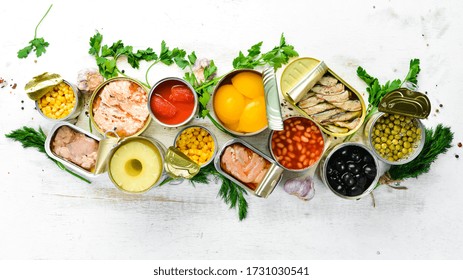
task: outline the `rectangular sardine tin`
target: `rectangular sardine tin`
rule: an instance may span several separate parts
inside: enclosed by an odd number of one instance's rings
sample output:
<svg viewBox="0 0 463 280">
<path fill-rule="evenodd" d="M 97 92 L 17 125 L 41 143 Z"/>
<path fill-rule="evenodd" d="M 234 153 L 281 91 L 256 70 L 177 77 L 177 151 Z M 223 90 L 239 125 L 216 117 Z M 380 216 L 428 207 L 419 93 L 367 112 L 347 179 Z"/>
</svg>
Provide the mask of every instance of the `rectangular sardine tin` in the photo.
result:
<svg viewBox="0 0 463 280">
<path fill-rule="evenodd" d="M 218 172 L 219 172 L 229 179 L 249 192 L 259 197 L 267 198 L 272 192 L 282 177 L 283 169 L 276 164 L 275 161 L 248 143 L 243 140 L 237 138 L 229 141 L 220 149 L 214 159 L 214 164 Z M 222 168 L 221 161 L 223 155 L 226 148 L 235 144 L 239 144 L 249 149 L 253 152 L 260 156 L 270 164 L 270 166 L 267 172 L 259 184 L 253 189 L 248 186 L 232 175 L 227 172 Z"/>
<path fill-rule="evenodd" d="M 328 135 L 340 137 L 344 137 L 354 133 L 362 126 L 365 117 L 366 107 L 363 99 L 359 92 L 346 82 L 327 66 L 324 62 L 313 58 L 303 57 L 294 60 L 286 66 L 281 76 L 280 83 L 280 87 L 283 98 L 301 115 L 310 119 L 319 124 L 323 131 Z M 318 97 L 324 94 L 317 94 L 311 91 L 317 83 L 321 81 L 322 77 L 332 77 L 342 89 L 343 94 L 345 90 L 348 99 L 341 102 L 337 102 L 332 99 L 342 95 L 335 94 L 327 97 L 326 101 Z M 302 108 L 299 102 L 307 98 L 312 97 L 315 105 L 310 104 L 314 109 L 313 113 L 309 114 L 310 110 L 307 108 Z M 356 111 L 352 113 L 345 108 L 352 104 L 356 105 Z M 324 116 L 320 114 L 331 110 L 332 115 L 323 120 Z M 323 85 L 318 85 L 318 88 L 323 87 Z M 341 116 L 345 113 L 350 113 L 347 115 Z M 347 121 L 342 119 L 347 117 Z M 332 122 L 329 120 L 337 120 Z M 349 101 L 349 103 L 344 102 Z"/>
<path fill-rule="evenodd" d="M 52 144 L 57 133 L 59 128 L 66 126 L 75 132 L 84 134 L 87 137 L 93 139 L 98 142 L 98 147 L 101 142 L 101 138 L 90 133 L 74 125 L 67 122 L 57 122 L 53 127 L 49 133 L 46 139 L 45 144 L 45 150 L 48 155 L 53 159 L 63 164 L 64 166 L 77 173 L 88 178 L 93 178 L 99 175 L 100 172 L 96 173 L 94 169 L 90 171 L 74 163 L 59 156 L 52 151 Z"/>
</svg>

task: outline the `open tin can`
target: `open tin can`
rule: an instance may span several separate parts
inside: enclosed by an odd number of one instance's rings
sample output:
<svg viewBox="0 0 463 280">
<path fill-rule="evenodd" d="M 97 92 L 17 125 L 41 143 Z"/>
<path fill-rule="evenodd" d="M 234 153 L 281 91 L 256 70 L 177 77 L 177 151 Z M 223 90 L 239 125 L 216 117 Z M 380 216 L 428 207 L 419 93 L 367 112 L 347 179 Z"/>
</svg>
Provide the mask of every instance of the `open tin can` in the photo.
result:
<svg viewBox="0 0 463 280">
<path fill-rule="evenodd" d="M 264 131 L 268 126 L 267 117 L 265 107 L 266 103 L 264 95 L 264 85 L 262 79 L 262 72 L 251 69 L 239 69 L 231 71 L 227 74 L 217 83 L 212 96 L 212 112 L 216 119 L 226 131 L 235 136 L 251 136 L 256 135 Z M 257 127 L 254 131 L 246 127 L 250 131 L 246 131 L 242 128 L 249 125 Z M 240 75 L 241 80 L 233 80 Z M 240 84 L 241 91 L 235 86 Z M 243 88 L 247 91 L 245 96 Z M 249 115 L 253 114 L 253 120 Z M 246 123 L 242 120 L 246 118 Z M 240 125 L 247 123 L 243 127 Z"/>
<path fill-rule="evenodd" d="M 355 133 L 362 125 L 365 117 L 366 107 L 363 99 L 359 92 L 351 86 L 334 72 L 324 62 L 313 58 L 305 57 L 296 59 L 286 66 L 282 74 L 280 85 L 282 94 L 286 101 L 300 114 L 316 122 L 326 134 L 339 137 L 344 137 Z"/>
<path fill-rule="evenodd" d="M 346 142 L 335 146 L 329 149 L 325 154 L 320 163 L 320 176 L 325 185 L 334 193 L 338 196 L 346 199 L 355 200 L 359 199 L 369 194 L 375 188 L 380 176 L 378 161 L 372 152 L 363 144 L 351 142 Z"/>
<path fill-rule="evenodd" d="M 256 196 L 266 198 L 270 195 L 282 177 L 283 169 L 279 165 L 266 155 L 245 141 L 237 138 L 226 142 L 214 158 L 214 165 L 218 172 L 219 172 L 232 181 Z"/>
<path fill-rule="evenodd" d="M 431 109 L 431 105 L 428 98 L 425 94 L 415 91 L 415 86 L 409 84 L 407 88 L 401 88 L 391 91 L 383 97 L 378 108 L 378 112 L 374 114 L 368 119 L 364 128 L 364 133 L 367 138 L 367 142 L 370 147 L 377 158 L 386 163 L 392 165 L 400 165 L 410 162 L 418 156 L 424 147 L 425 141 L 425 128 L 421 120 L 429 116 Z"/>
<path fill-rule="evenodd" d="M 114 185 L 119 189 L 125 192 L 132 193 L 143 193 L 160 184 L 164 179 L 166 175 L 164 169 L 165 155 L 166 149 L 160 142 L 154 139 L 140 136 L 132 136 L 124 139 L 117 144 L 111 151 L 108 157 L 107 167 L 109 176 Z"/>
<path fill-rule="evenodd" d="M 104 135 L 106 131 L 114 131 L 122 138 L 133 136 L 137 136 L 144 132 L 149 126 L 151 119 L 148 109 L 146 107 L 146 103 L 148 99 L 148 93 L 145 87 L 137 81 L 133 79 L 125 77 L 116 77 L 107 80 L 98 86 L 93 93 L 89 102 L 89 116 L 92 124 L 100 134 Z M 116 97 L 109 94 L 105 97 L 116 99 L 104 106 L 112 108 L 117 112 L 109 114 L 109 109 L 105 109 L 101 106 L 102 100 L 101 94 L 105 87 L 117 81 L 124 81 L 130 83 L 127 89 L 125 86 L 123 90 L 131 91 L 123 93 L 121 88 L 113 89 L 120 94 L 127 106 L 125 107 L 135 107 L 127 103 L 134 99 L 137 99 L 137 117 L 132 116 L 130 120 L 127 118 L 128 113 L 122 109 L 121 102 Z M 98 123 L 99 121 L 95 119 L 95 112 L 101 107 L 101 112 L 98 113 L 105 122 Z M 121 119 L 120 114 L 125 117 Z M 144 116 L 145 118 L 141 120 Z"/>
<path fill-rule="evenodd" d="M 94 178 L 105 171 L 105 165 L 104 158 L 98 156 L 101 148 L 101 138 L 90 133 L 74 125 L 67 122 L 59 122 L 53 126 L 46 139 L 45 144 L 45 151 L 51 158 L 61 163 L 71 170 L 79 174 L 88 178 Z"/>
<path fill-rule="evenodd" d="M 173 146 L 182 150 L 182 148 L 179 142 L 179 138 L 183 133 L 187 133 L 191 129 L 199 129 L 199 135 L 191 135 L 196 138 L 195 142 L 199 140 L 198 138 L 204 139 L 204 137 L 210 137 L 211 143 L 210 141 L 212 147 L 206 147 L 206 151 L 210 153 L 210 157 L 204 162 L 200 162 L 200 159 L 194 158 L 195 159 L 190 158 L 196 154 L 188 154 L 187 156 L 198 164 L 202 167 L 209 165 L 213 161 L 218 149 L 218 142 L 215 136 L 212 131 L 203 126 L 199 125 L 189 125 L 180 130 L 177 134 L 174 139 Z M 196 144 L 192 144 L 197 147 L 192 149 L 199 152 L 203 150 L 203 146 L 199 146 L 200 143 Z M 188 143 L 182 143 L 182 147 L 184 145 L 188 145 Z M 205 132 L 203 136 L 201 133 L 203 130 Z M 208 145 L 208 143 L 204 143 L 204 145 Z M 197 155 L 199 157 L 201 156 Z"/>
<path fill-rule="evenodd" d="M 270 152 L 272 157 L 280 166 L 286 170 L 296 172 L 304 172 L 317 165 L 322 156 L 325 149 L 325 137 L 320 127 L 313 121 L 305 117 L 294 116 L 285 119 L 283 123 L 285 128 L 281 131 L 276 131 L 274 130 L 270 133 L 268 143 Z"/>
</svg>

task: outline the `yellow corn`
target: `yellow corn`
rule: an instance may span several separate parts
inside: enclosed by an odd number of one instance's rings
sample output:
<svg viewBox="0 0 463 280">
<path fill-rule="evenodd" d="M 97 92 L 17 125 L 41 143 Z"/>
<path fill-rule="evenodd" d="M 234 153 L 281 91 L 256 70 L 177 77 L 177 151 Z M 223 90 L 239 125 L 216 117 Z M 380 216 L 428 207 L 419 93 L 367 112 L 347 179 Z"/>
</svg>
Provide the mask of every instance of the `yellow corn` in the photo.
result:
<svg viewBox="0 0 463 280">
<path fill-rule="evenodd" d="M 195 162 L 200 165 L 204 164 L 212 157 L 214 150 L 214 144 L 212 138 L 206 130 L 199 127 L 192 127 L 183 131 L 178 138 L 176 142 L 177 148 Z"/>
<path fill-rule="evenodd" d="M 69 115 L 73 108 L 76 102 L 75 97 L 72 90 L 70 86 L 63 82 L 58 85 L 48 90 L 44 96 L 39 100 L 38 105 L 39 108 L 45 116 L 55 119 L 61 119 Z"/>
</svg>

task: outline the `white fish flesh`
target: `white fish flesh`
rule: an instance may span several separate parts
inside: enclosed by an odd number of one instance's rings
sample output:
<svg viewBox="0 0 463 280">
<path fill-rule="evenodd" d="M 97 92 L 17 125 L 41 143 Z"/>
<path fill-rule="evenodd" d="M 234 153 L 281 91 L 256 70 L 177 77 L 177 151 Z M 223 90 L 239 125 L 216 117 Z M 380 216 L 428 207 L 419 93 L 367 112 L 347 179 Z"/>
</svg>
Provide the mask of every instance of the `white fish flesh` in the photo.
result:
<svg viewBox="0 0 463 280">
<path fill-rule="evenodd" d="M 334 122 L 334 126 L 335 125 L 339 127 L 344 127 L 349 129 L 350 130 L 354 129 L 355 128 L 359 125 L 360 121 L 360 118 L 357 118 L 351 121 L 340 121 Z"/>
<path fill-rule="evenodd" d="M 349 92 L 346 90 L 338 94 L 331 95 L 323 94 L 316 94 L 316 97 L 324 100 L 331 103 L 336 102 L 344 102 L 349 100 Z"/>
<path fill-rule="evenodd" d="M 346 100 L 348 101 L 340 102 L 331 102 L 333 105 L 346 111 L 360 111 L 362 107 L 361 106 L 361 102 L 358 100 Z"/>
<path fill-rule="evenodd" d="M 342 121 L 348 121 L 358 117 L 361 115 L 361 111 L 356 111 L 354 112 L 346 112 L 335 115 L 329 119 L 321 123 L 326 124 Z"/>
<path fill-rule="evenodd" d="M 312 96 L 299 102 L 298 106 L 301 108 L 308 108 L 318 104 L 324 101 L 316 96 Z"/>
<path fill-rule="evenodd" d="M 343 110 L 338 108 L 333 109 L 329 110 L 328 110 L 321 113 L 316 114 L 311 117 L 316 121 L 320 123 L 330 118 L 335 115 L 343 112 Z"/>
<path fill-rule="evenodd" d="M 324 86 L 333 86 L 337 84 L 338 80 L 331 76 L 323 76 L 317 83 Z"/>
<path fill-rule="evenodd" d="M 335 106 L 329 103 L 324 102 L 308 108 L 305 108 L 303 109 L 307 114 L 312 115 L 319 113 L 335 108 Z"/>
<path fill-rule="evenodd" d="M 334 94 L 338 94 L 342 92 L 345 88 L 343 84 L 342 83 L 338 83 L 337 85 L 331 86 L 316 85 L 310 90 L 312 91 L 319 94 L 327 94 L 329 95 Z"/>
</svg>

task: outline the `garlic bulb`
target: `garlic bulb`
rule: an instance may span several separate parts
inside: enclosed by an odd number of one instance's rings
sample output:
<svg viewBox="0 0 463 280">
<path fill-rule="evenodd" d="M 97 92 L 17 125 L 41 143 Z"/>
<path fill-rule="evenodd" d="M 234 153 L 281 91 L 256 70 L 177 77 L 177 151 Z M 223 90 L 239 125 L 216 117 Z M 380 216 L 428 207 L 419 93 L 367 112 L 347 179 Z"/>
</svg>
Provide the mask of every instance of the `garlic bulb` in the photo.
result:
<svg viewBox="0 0 463 280">
<path fill-rule="evenodd" d="M 200 84 L 204 82 L 205 81 L 204 72 L 205 68 L 210 65 L 210 62 L 212 62 L 208 59 L 203 58 L 203 59 L 197 59 L 193 67 L 193 72 L 197 79 L 199 83 Z M 215 73 L 208 77 L 209 79 L 213 78 L 216 74 L 217 73 Z"/>
<path fill-rule="evenodd" d="M 314 185 L 314 184 L 313 180 L 311 176 L 306 176 L 308 177 L 298 178 L 288 179 L 285 183 L 283 189 L 288 193 L 292 195 L 294 195 L 303 200 L 307 201 L 313 198 L 315 194 Z"/>
<path fill-rule="evenodd" d="M 80 71 L 79 70 L 77 81 L 77 86 L 81 92 L 88 94 L 91 94 L 104 80 L 103 76 L 99 73 L 97 69 L 91 68 L 89 69 L 84 69 Z"/>
</svg>

